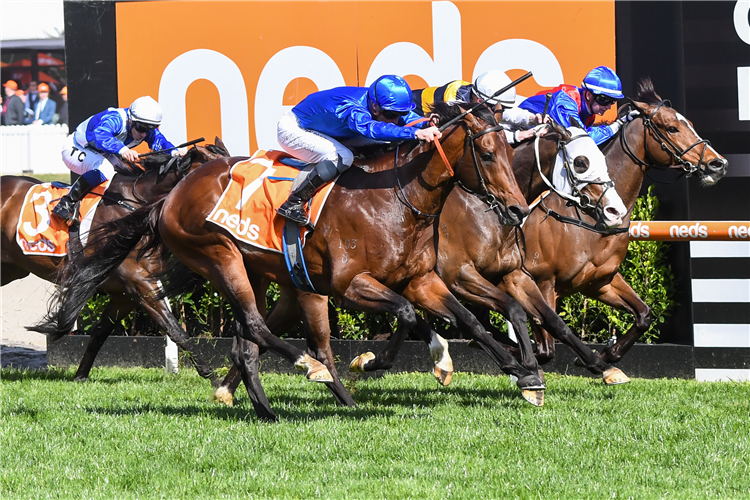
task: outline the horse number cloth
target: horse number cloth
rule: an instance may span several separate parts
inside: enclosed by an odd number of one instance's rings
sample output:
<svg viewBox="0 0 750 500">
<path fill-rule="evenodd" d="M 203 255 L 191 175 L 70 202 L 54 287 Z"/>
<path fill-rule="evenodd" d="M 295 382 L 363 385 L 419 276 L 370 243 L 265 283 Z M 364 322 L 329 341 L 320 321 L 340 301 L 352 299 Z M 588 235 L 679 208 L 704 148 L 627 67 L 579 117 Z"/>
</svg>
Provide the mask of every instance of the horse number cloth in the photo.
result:
<svg viewBox="0 0 750 500">
<path fill-rule="evenodd" d="M 51 211 L 57 204 L 60 198 L 68 192 L 69 188 L 58 188 L 49 183 L 36 184 L 26 193 L 19 217 L 16 240 L 25 255 L 66 256 L 69 237 L 68 226 L 60 217 L 51 217 Z M 96 208 L 110 182 L 108 181 L 91 190 L 80 203 L 79 212 L 81 244 L 85 246 L 87 234 L 94 216 Z"/>
<path fill-rule="evenodd" d="M 283 253 L 283 230 L 286 219 L 277 215 L 276 211 L 288 198 L 294 178 L 301 172 L 297 169 L 283 164 L 279 160 L 290 156 L 284 152 L 259 150 L 248 160 L 235 163 L 230 171 L 230 182 L 215 207 L 206 219 L 230 232 L 236 239 L 263 249 Z M 314 196 L 310 209 L 311 222 L 316 223 L 325 202 L 334 184 L 330 183 Z M 304 235 L 300 236 L 304 243 Z"/>
</svg>

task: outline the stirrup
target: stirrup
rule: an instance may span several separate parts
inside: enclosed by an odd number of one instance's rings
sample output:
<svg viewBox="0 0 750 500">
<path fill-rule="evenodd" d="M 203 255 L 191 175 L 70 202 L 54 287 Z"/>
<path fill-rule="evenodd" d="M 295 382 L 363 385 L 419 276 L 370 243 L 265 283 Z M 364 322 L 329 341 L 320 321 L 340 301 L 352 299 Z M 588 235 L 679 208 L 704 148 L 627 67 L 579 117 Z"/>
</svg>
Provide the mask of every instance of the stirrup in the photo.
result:
<svg viewBox="0 0 750 500">
<path fill-rule="evenodd" d="M 51 213 L 64 221 L 69 225 L 77 221 L 78 217 L 78 205 L 73 202 L 69 202 L 66 200 L 61 200 L 54 208 Z"/>
<path fill-rule="evenodd" d="M 304 209 L 302 204 L 293 203 L 287 201 L 277 210 L 277 214 L 302 226 L 310 227 L 311 229 L 315 229 Z"/>
</svg>

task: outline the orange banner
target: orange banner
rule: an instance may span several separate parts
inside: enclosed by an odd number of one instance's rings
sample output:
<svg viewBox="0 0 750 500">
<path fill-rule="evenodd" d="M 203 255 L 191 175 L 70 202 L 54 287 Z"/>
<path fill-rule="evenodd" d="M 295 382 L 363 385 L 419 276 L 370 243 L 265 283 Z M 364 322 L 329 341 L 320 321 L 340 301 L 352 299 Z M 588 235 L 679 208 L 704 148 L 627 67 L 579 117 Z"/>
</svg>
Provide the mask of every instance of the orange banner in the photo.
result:
<svg viewBox="0 0 750 500">
<path fill-rule="evenodd" d="M 650 221 L 646 222 L 638 221 L 630 221 L 629 233 L 631 241 L 737 241 L 750 240 L 750 221 Z"/>
<path fill-rule="evenodd" d="M 415 88 L 437 86 L 459 79 L 471 81 L 481 73 L 494 69 L 504 71 L 513 79 L 531 70 L 535 76 L 519 86 L 518 95 L 527 96 L 562 83 L 579 84 L 587 72 L 598 65 L 615 66 L 615 1 L 492 1 L 398 1 L 254 1 L 244 2 L 174 1 L 118 2 L 116 13 L 119 106 L 127 106 L 138 96 L 151 95 L 164 107 L 163 133 L 175 144 L 197 137 L 221 137 L 233 155 L 249 155 L 257 149 L 276 149 L 276 123 L 283 113 L 313 91 L 345 85 L 367 86 L 384 73 L 401 74 Z M 152 23 L 160 19 L 164 23 L 144 33 L 144 23 Z"/>
</svg>

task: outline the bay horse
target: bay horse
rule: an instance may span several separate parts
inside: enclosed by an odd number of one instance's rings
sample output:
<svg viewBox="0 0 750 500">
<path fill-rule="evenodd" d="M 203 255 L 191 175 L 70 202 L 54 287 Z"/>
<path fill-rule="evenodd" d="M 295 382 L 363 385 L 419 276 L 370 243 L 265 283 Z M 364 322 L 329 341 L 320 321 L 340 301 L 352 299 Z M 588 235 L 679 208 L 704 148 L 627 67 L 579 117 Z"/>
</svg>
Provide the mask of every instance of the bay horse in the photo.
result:
<svg viewBox="0 0 750 500">
<path fill-rule="evenodd" d="M 361 162 L 341 175 L 332 190 L 313 234 L 306 241 L 304 255 L 312 284 L 320 294 L 331 296 L 341 307 L 373 313 L 392 313 L 399 322 L 388 349 L 361 362 L 362 370 L 386 369 L 409 331 L 436 336 L 415 313 L 414 305 L 455 325 L 461 325 L 506 373 L 516 376 L 524 397 L 534 405 L 545 387 L 537 373 L 522 366 L 495 341 L 469 311 L 448 290 L 434 271 L 436 261 L 433 223 L 455 182 L 483 195 L 508 224 L 519 224 L 529 211 L 511 169 L 512 151 L 489 109 L 467 113 L 457 104 L 440 103 L 435 110 L 443 124 L 456 117 L 458 121 L 444 131 L 443 147 L 446 163 L 432 144 L 414 144 L 407 152 L 397 147 L 394 160 L 389 154 Z M 85 260 L 85 268 L 96 270 L 100 261 L 107 261 L 96 271 L 101 277 L 145 239 L 150 249 L 163 245 L 190 269 L 205 278 L 228 300 L 241 327 L 231 357 L 238 365 L 244 353 L 257 348 L 269 349 L 308 373 L 308 380 L 336 384 L 333 356 L 320 362 L 271 333 L 265 323 L 265 286 L 270 280 L 288 287 L 293 286 L 283 256 L 238 242 L 218 228 L 204 222 L 229 183 L 229 171 L 238 158 L 209 161 L 178 185 L 165 199 L 110 224 L 106 248 Z M 267 402 L 250 395 L 259 419 L 276 419 Z M 80 287 L 75 278 L 61 284 L 66 287 Z M 345 249 L 344 240 L 357 241 Z"/>
<path fill-rule="evenodd" d="M 152 259 L 137 260 L 133 254 L 119 264 L 97 290 L 109 294 L 110 300 L 99 319 L 91 328 L 89 341 L 74 379 L 81 382 L 87 379 L 98 352 L 119 321 L 140 304 L 149 315 L 174 342 L 188 353 L 199 374 L 216 384 L 215 376 L 205 360 L 192 348 L 187 335 L 171 312 L 166 301 L 156 299 L 154 293 L 158 287 L 148 277 L 160 270 L 160 263 Z M 103 222 L 119 218 L 139 207 L 163 198 L 188 173 L 205 162 L 228 154 L 218 137 L 215 145 L 192 147 L 182 159 L 170 163 L 171 155 L 165 152 L 140 159 L 145 172 L 133 164 L 133 173 L 120 172 L 114 176 L 97 209 L 91 225 L 92 235 Z M 54 283 L 68 258 L 24 254 L 15 239 L 21 205 L 28 190 L 40 181 L 31 177 L 17 176 L 2 176 L 0 209 L 2 261 L 2 285 L 33 274 Z M 79 311 L 70 315 L 54 330 L 33 327 L 29 328 L 49 335 L 53 341 L 71 332 Z M 85 252 L 95 251 L 99 248 L 95 238 L 89 238 Z M 69 245 L 81 244 L 70 240 Z"/>
<path fill-rule="evenodd" d="M 607 363 L 617 363 L 652 323 L 651 310 L 626 282 L 618 269 L 625 257 L 629 241 L 628 233 L 606 236 L 547 218 L 544 209 L 538 207 L 532 211 L 524 227 L 526 250 L 524 265 L 551 309 L 555 309 L 558 298 L 580 293 L 618 309 L 629 311 L 635 318 L 635 324 L 612 345 L 607 347 L 599 356 Z M 703 187 L 714 185 L 725 175 L 728 162 L 696 133 L 691 122 L 675 110 L 656 93 L 650 78 L 639 81 L 637 95 L 630 106 L 641 113 L 635 120 L 626 124 L 616 136 L 604 145 L 603 151 L 606 157 L 612 179 L 628 209 L 624 227 L 628 227 L 631 215 L 646 172 L 650 168 L 676 168 L 699 177 Z M 555 351 L 554 341 L 542 326 L 532 323 L 532 328 L 537 345 L 537 358 L 543 363 L 553 358 Z M 574 212 L 559 197 L 549 196 L 546 201 L 547 208 L 572 217 Z M 620 115 L 627 110 L 622 107 Z"/>
</svg>

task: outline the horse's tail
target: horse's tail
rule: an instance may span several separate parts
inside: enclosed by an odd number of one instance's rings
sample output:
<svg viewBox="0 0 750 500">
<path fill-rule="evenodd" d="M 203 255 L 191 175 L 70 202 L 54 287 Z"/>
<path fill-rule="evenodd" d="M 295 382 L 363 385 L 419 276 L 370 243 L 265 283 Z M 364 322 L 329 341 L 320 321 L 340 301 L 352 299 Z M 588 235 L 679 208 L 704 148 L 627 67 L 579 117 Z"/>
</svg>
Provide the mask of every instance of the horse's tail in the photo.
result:
<svg viewBox="0 0 750 500">
<path fill-rule="evenodd" d="M 58 288 L 50 300 L 47 313 L 40 323 L 28 329 L 49 335 L 51 341 L 57 340 L 70 333 L 86 302 L 117 268 L 139 245 L 138 259 L 149 252 L 157 250 L 161 245 L 161 238 L 157 228 L 158 218 L 165 200 L 163 199 L 141 208 L 122 218 L 107 222 L 92 230 L 89 234 L 88 241 L 95 245 L 95 250 L 87 255 L 82 252 L 71 258 L 62 269 L 58 277 Z"/>
</svg>

